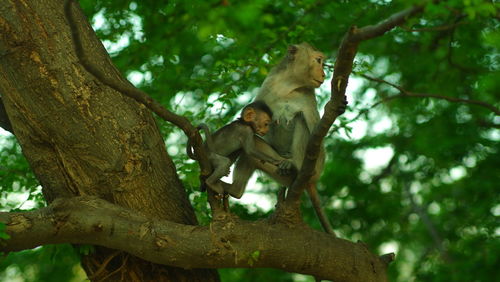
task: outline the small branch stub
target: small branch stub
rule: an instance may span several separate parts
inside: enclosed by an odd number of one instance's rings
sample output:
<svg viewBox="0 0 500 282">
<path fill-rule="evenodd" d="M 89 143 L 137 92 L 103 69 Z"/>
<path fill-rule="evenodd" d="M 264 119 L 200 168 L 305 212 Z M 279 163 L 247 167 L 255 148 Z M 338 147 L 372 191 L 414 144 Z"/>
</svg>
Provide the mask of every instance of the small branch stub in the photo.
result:
<svg viewBox="0 0 500 282">
<path fill-rule="evenodd" d="M 379 257 L 379 258 L 384 264 L 388 266 L 389 264 L 395 260 L 395 254 L 393 253 L 387 253 L 389 254 L 385 254 Z"/>
</svg>

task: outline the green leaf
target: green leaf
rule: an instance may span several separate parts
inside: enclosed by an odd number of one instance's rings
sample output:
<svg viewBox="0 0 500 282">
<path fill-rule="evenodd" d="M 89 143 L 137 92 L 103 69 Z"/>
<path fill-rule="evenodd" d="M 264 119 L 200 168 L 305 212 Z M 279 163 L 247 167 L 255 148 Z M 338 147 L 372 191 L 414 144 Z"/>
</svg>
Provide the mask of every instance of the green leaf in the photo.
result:
<svg viewBox="0 0 500 282">
<path fill-rule="evenodd" d="M 251 266 L 253 266 L 255 262 L 257 262 L 260 256 L 260 252 L 261 251 L 257 250 L 250 254 L 248 261 L 248 264 Z"/>
</svg>

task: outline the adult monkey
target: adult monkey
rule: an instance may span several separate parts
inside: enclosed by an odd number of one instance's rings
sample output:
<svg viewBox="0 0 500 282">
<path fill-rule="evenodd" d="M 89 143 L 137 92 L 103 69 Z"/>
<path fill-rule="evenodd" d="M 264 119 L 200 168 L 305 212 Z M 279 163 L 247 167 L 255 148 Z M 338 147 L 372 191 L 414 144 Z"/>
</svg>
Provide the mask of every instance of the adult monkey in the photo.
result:
<svg viewBox="0 0 500 282">
<path fill-rule="evenodd" d="M 306 42 L 296 45 L 291 45 L 284 59 L 275 67 L 271 71 L 263 83 L 255 101 L 262 100 L 270 107 L 274 114 L 273 122 L 269 133 L 265 138 L 276 151 L 284 158 L 290 158 L 300 171 L 304 157 L 307 144 L 312 131 L 318 123 L 320 118 L 315 97 L 314 90 L 322 84 L 325 78 L 323 67 L 325 56 Z M 325 158 L 324 148 L 322 148 L 315 167 L 315 173 L 307 187 L 308 192 L 317 215 L 323 227 L 327 233 L 334 234 L 330 224 L 321 206 L 316 187 L 316 183 L 323 169 Z M 281 183 L 288 186 L 293 180 L 289 178 L 281 182 L 277 174 L 272 174 L 249 156 L 242 155 L 236 165 L 234 172 L 235 183 L 246 183 L 256 167 L 265 171 Z M 340 110 L 345 111 L 345 106 Z M 344 105 L 348 104 L 344 100 Z"/>
</svg>

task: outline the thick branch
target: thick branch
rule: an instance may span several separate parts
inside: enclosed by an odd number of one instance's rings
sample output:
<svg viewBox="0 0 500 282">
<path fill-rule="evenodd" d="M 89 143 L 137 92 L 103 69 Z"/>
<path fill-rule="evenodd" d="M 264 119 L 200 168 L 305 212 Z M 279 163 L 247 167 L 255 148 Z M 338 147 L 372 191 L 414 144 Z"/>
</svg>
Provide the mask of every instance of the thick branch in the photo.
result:
<svg viewBox="0 0 500 282">
<path fill-rule="evenodd" d="M 280 224 L 270 224 L 266 221 L 248 222 L 229 217 L 224 220 L 214 222 L 207 227 L 184 225 L 162 220 L 148 218 L 136 212 L 112 204 L 96 197 L 77 197 L 68 199 L 57 199 L 49 206 L 40 210 L 20 213 L 0 213 L 0 221 L 7 224 L 7 232 L 12 238 L 6 241 L 0 241 L 0 251 L 17 251 L 45 244 L 62 243 L 94 244 L 125 251 L 149 261 L 185 268 L 258 267 L 271 267 L 293 272 L 308 274 L 336 281 L 386 281 L 385 263 L 368 251 L 364 245 L 332 237 L 324 233 L 312 230 L 307 227 L 293 228 Z"/>
<path fill-rule="evenodd" d="M 288 198 L 292 203 L 298 204 L 301 195 L 305 189 L 305 185 L 314 173 L 315 164 L 320 152 L 321 144 L 329 129 L 338 116 L 342 113 L 341 109 L 346 98 L 345 94 L 349 77 L 352 71 L 353 62 L 359 45 L 361 41 L 366 40 L 383 35 L 384 33 L 405 22 L 407 18 L 422 11 L 424 7 L 416 6 L 395 14 L 380 23 L 376 25 L 372 25 L 361 28 L 351 27 L 344 37 L 339 48 L 337 59 L 335 63 L 333 77 L 331 81 L 331 98 L 325 107 L 324 114 L 319 123 L 314 130 L 308 144 L 305 157 L 302 168 L 296 180 L 290 190 Z"/>
</svg>

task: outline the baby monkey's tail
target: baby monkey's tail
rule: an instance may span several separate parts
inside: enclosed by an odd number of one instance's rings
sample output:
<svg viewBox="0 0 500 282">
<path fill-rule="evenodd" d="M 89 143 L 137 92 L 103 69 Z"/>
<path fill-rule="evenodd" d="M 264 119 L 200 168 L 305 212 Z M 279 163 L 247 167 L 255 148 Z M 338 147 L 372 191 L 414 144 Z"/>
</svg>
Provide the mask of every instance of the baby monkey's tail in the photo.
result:
<svg viewBox="0 0 500 282">
<path fill-rule="evenodd" d="M 198 125 L 197 128 L 198 131 L 202 130 L 204 132 L 206 141 L 205 142 L 209 150 L 212 148 L 212 141 L 210 129 L 208 127 L 205 123 L 202 123 Z M 186 149 L 186 153 L 190 159 L 197 160 L 196 156 L 195 156 L 192 144 L 190 140 L 188 138 Z"/>
</svg>

